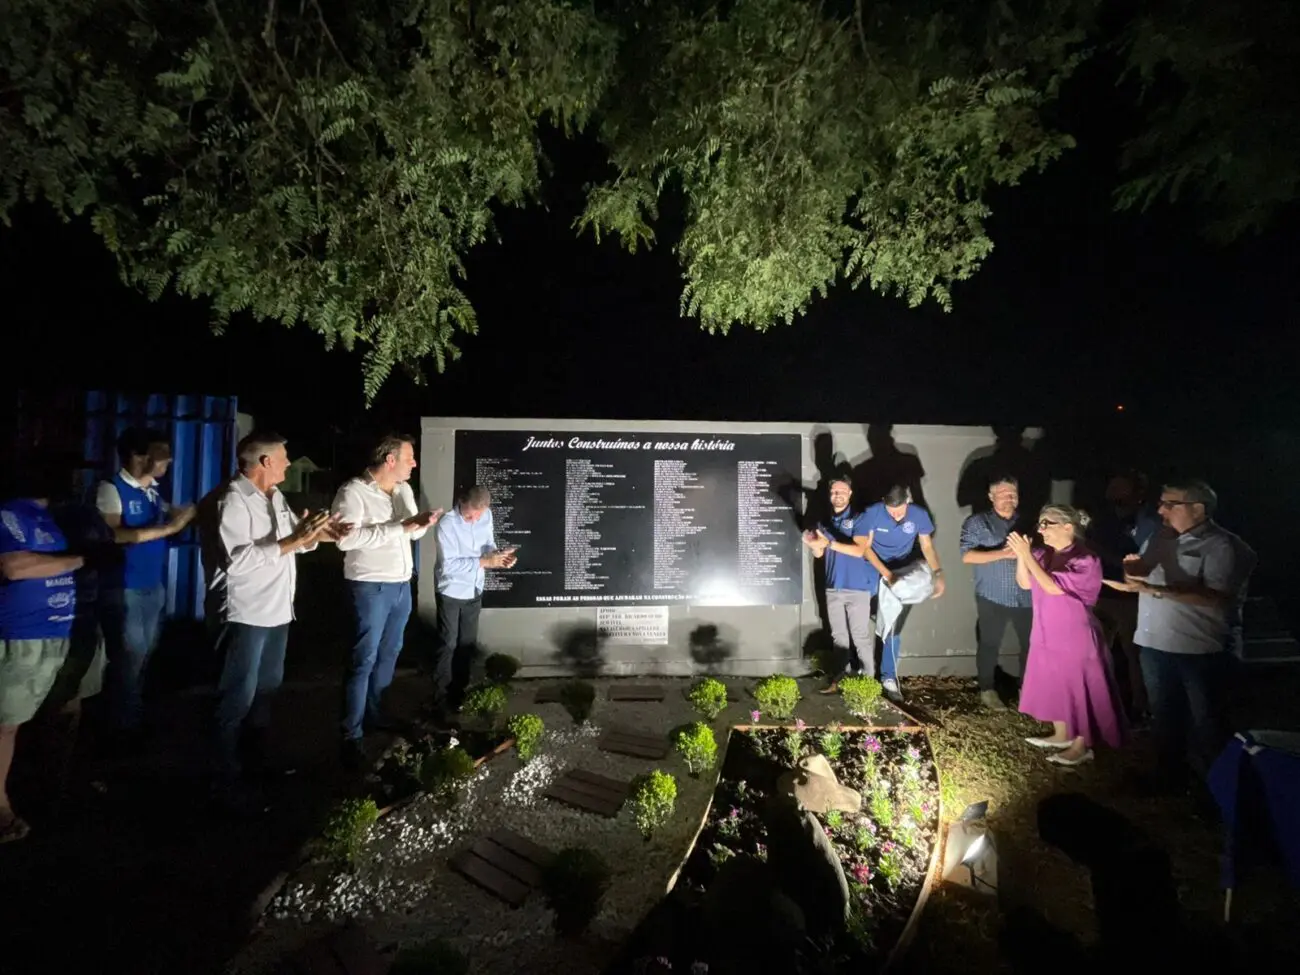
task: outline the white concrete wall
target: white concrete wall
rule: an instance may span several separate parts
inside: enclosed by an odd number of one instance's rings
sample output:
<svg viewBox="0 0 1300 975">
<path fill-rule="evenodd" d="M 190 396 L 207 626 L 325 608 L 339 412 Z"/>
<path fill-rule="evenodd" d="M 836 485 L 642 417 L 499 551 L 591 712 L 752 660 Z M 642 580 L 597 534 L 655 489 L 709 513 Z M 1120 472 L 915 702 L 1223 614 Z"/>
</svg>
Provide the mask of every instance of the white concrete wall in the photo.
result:
<svg viewBox="0 0 1300 975">
<path fill-rule="evenodd" d="M 892 435 L 900 451 L 917 456 L 925 473 L 920 486 L 936 524 L 936 542 L 947 580 L 946 596 L 912 609 L 902 632 L 901 674 L 974 675 L 975 612 L 971 571 L 961 563 L 958 545 L 960 523 L 971 509 L 957 507 L 958 477 L 972 459 L 990 454 L 995 440 L 989 427 L 895 426 Z M 690 635 L 700 626 L 715 625 L 721 642 L 732 652 L 717 671 L 740 676 L 807 672 L 808 666 L 802 655 L 804 644 L 822 626 L 813 589 L 812 558 L 805 552 L 803 604 L 794 606 L 728 608 L 671 605 L 669 646 L 646 647 L 610 646 L 602 648 L 605 675 L 689 674 L 704 670 L 689 653 Z M 672 422 L 548 419 L 423 418 L 420 466 L 420 488 L 427 504 L 451 508 L 454 489 L 455 430 L 611 431 L 625 433 L 800 434 L 804 445 L 803 476 L 805 487 L 816 486 L 820 477 L 814 454 L 815 437 L 829 432 L 836 458 L 856 467 L 871 457 L 864 424 Z M 569 673 L 556 656 L 559 641 L 569 633 L 595 630 L 596 607 L 484 609 L 479 638 L 485 652 L 507 652 L 522 660 L 524 677 Z M 419 613 L 432 625 L 435 615 L 435 587 L 436 533 L 430 531 L 420 544 Z M 1018 672 L 1015 654 L 1004 647 L 1003 669 Z M 1039 431 L 1026 431 L 1026 443 L 1036 439 Z"/>
</svg>

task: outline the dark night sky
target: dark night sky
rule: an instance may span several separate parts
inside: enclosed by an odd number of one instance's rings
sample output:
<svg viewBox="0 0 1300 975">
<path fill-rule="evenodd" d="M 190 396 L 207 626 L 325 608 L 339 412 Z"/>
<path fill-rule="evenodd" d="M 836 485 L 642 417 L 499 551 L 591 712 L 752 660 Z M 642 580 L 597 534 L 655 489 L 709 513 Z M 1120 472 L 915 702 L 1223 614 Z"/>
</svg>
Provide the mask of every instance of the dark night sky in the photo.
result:
<svg viewBox="0 0 1300 975">
<path fill-rule="evenodd" d="M 1147 216 L 1113 214 L 1108 203 L 1118 136 L 1114 87 L 1105 78 L 1077 82 L 1060 112 L 1082 143 L 1047 173 L 993 197 L 995 252 L 975 279 L 957 287 L 952 315 L 841 287 L 792 326 L 712 337 L 678 315 L 679 273 L 668 245 L 636 258 L 572 233 L 582 182 L 599 175 L 599 157 L 587 150 L 561 147 L 542 207 L 504 213 L 498 224 L 504 243 L 484 246 L 471 258 L 468 290 L 480 313 L 480 335 L 462 339 L 463 358 L 421 390 L 399 375 L 390 380 L 372 419 L 417 430 L 419 415 L 457 414 L 579 417 L 993 423 L 1087 422 L 1114 415 L 1119 402 L 1130 419 L 1197 414 L 1231 425 L 1259 420 L 1293 427 L 1300 412 L 1288 379 L 1293 368 L 1300 255 L 1293 221 L 1264 237 L 1219 250 L 1197 240 L 1189 211 L 1162 207 Z M 246 409 L 306 447 L 333 425 L 353 422 L 361 409 L 359 356 L 325 351 L 312 333 L 239 320 L 222 339 L 209 335 L 203 306 L 171 296 L 154 305 L 120 286 L 111 260 L 85 225 L 62 226 L 39 208 L 27 208 L 0 238 L 10 350 L 32 382 L 239 394 Z"/>
</svg>

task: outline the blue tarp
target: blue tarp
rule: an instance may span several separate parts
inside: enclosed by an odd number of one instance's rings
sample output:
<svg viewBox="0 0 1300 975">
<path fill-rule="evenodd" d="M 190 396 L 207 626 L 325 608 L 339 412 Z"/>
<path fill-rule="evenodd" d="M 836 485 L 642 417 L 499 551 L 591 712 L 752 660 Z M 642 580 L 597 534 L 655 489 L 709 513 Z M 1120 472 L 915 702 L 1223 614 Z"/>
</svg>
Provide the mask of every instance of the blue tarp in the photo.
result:
<svg viewBox="0 0 1300 975">
<path fill-rule="evenodd" d="M 1208 775 L 1208 785 L 1222 813 L 1227 835 L 1222 882 L 1226 889 L 1234 888 L 1238 883 L 1242 854 L 1248 843 L 1262 838 L 1246 835 L 1247 829 L 1266 828 L 1271 830 L 1271 844 L 1281 856 L 1284 868 L 1293 885 L 1300 888 L 1300 734 L 1280 731 L 1250 731 L 1236 734 L 1215 762 Z"/>
</svg>

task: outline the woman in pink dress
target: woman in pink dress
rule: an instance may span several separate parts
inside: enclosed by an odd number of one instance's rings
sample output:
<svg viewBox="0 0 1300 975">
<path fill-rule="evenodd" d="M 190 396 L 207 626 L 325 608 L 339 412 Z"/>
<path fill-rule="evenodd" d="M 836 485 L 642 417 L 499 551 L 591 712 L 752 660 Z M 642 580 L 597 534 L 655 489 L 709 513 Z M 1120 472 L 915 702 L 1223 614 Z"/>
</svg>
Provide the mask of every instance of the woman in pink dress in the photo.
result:
<svg viewBox="0 0 1300 975">
<path fill-rule="evenodd" d="M 1084 545 L 1083 534 L 1089 519 L 1085 513 L 1066 505 L 1048 505 L 1041 510 L 1038 526 L 1046 547 L 1032 547 L 1029 538 L 1013 532 L 1006 542 L 1017 557 L 1017 584 L 1032 591 L 1033 617 L 1029 655 L 1019 703 L 1020 711 L 1055 726 L 1052 736 L 1028 738 L 1028 743 L 1051 752 L 1048 762 L 1071 767 L 1094 759 L 1093 745 L 1099 740 L 1114 748 L 1122 744 L 1125 732 L 1116 685 L 1099 622 L 1093 612 L 1103 582 L 1100 559 Z"/>
</svg>

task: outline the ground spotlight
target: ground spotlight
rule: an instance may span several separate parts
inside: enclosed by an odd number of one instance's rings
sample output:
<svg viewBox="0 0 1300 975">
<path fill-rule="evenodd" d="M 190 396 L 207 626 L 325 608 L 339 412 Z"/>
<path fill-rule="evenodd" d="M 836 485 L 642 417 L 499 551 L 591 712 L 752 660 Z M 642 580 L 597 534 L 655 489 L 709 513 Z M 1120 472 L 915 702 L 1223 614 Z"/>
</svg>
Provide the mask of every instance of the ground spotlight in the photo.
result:
<svg viewBox="0 0 1300 975">
<path fill-rule="evenodd" d="M 959 818 L 949 826 L 945 845 L 944 862 L 942 877 L 945 882 L 993 897 L 997 892 L 997 854 L 992 834 L 986 821 L 988 800 L 969 805 Z"/>
</svg>

